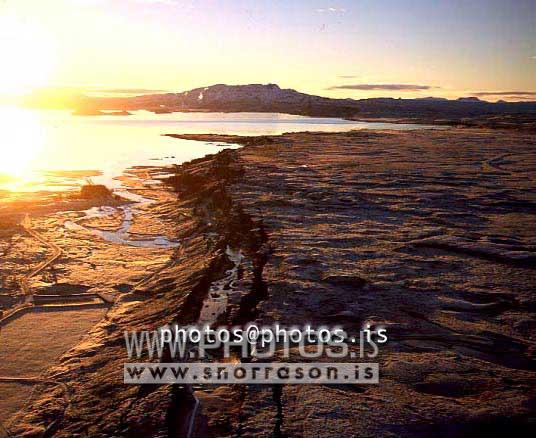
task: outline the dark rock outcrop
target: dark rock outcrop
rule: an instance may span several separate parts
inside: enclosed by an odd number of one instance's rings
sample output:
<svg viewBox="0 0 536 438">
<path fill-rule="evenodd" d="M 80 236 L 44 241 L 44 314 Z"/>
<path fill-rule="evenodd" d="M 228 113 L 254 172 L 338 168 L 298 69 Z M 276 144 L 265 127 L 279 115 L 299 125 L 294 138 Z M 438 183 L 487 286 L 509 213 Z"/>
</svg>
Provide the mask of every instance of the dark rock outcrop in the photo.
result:
<svg viewBox="0 0 536 438">
<path fill-rule="evenodd" d="M 105 198 L 110 198 L 112 195 L 111 191 L 107 187 L 103 185 L 97 185 L 89 184 L 81 187 L 80 193 L 80 197 L 84 199 Z"/>
<path fill-rule="evenodd" d="M 388 328 L 389 341 L 377 359 L 381 369 L 380 385 L 343 385 L 221 386 L 194 389 L 201 406 L 195 421 L 195 436 L 336 436 L 488 436 L 507 434 L 529 436 L 535 425 L 536 340 L 530 330 L 533 324 L 535 269 L 485 256 L 505 244 L 529 250 L 535 243 L 535 212 L 512 207 L 512 201 L 534 202 L 535 138 L 526 134 L 471 130 L 391 132 L 358 132 L 326 134 L 289 134 L 185 164 L 169 182 L 179 193 L 176 209 L 183 214 L 176 233 L 185 243 L 167 267 L 140 287 L 124 295 L 80 345 L 65 354 L 47 375 L 70 386 L 68 403 L 59 388 L 43 387 L 16 421 L 16 436 L 35 436 L 47 430 L 59 437 L 78 435 L 129 436 L 184 436 L 184 423 L 192 411 L 192 393 L 181 387 L 128 387 L 122 383 L 122 363 L 127 362 L 122 331 L 152 329 L 173 321 L 185 324 L 196 322 L 212 281 L 220 279 L 229 266 L 223 254 L 227 245 L 244 250 L 249 264 L 242 273 L 240 299 L 231 302 L 218 322 L 295 325 L 341 324 L 350 335 L 356 335 L 365 321 Z M 490 246 L 466 249 L 467 240 L 445 240 L 440 236 L 455 236 L 474 242 L 490 242 Z M 199 135 L 185 137 L 224 142 L 228 137 Z M 498 173 L 493 160 L 511 154 Z M 294 352 L 289 361 L 307 361 Z"/>
</svg>

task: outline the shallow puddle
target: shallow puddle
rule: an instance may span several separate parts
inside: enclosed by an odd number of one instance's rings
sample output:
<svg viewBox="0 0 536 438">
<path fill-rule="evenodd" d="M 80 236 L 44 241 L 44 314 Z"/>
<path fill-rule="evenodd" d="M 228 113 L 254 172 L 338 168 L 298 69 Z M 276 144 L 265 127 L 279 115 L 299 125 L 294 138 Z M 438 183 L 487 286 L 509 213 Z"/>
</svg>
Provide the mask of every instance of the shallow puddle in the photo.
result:
<svg viewBox="0 0 536 438">
<path fill-rule="evenodd" d="M 227 257 L 234 265 L 234 267 L 226 271 L 223 279 L 213 282 L 210 287 L 208 295 L 204 302 L 198 322 L 201 324 L 210 324 L 216 321 L 219 316 L 226 310 L 229 297 L 229 294 L 236 291 L 236 286 L 235 284 L 238 279 L 238 270 L 243 261 L 244 257 L 241 251 L 234 251 L 228 246 L 226 252 Z"/>
<path fill-rule="evenodd" d="M 156 201 L 123 189 L 114 191 L 115 194 L 134 203 L 135 204 L 119 207 L 104 206 L 102 207 L 96 207 L 83 211 L 84 216 L 75 220 L 69 220 L 64 223 L 64 227 L 68 230 L 86 232 L 112 243 L 137 247 L 148 248 L 174 248 L 180 246 L 179 242 L 171 240 L 164 236 L 158 236 L 144 239 L 142 234 L 139 238 L 134 238 L 130 231 L 134 219 L 134 215 L 137 211 L 136 207 L 140 208 L 144 206 L 148 206 Z M 103 230 L 83 225 L 83 221 L 90 219 L 111 217 L 118 212 L 120 212 L 123 218 L 120 227 L 114 231 Z"/>
</svg>

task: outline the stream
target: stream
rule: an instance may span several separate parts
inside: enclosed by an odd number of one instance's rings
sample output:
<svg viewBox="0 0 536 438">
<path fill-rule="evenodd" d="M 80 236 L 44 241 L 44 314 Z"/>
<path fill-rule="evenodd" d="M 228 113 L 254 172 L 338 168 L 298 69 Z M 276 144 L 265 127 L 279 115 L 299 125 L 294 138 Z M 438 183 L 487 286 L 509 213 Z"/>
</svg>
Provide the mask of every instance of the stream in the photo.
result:
<svg viewBox="0 0 536 438">
<path fill-rule="evenodd" d="M 155 200 L 130 192 L 123 188 L 113 192 L 122 198 L 133 202 L 133 204 L 119 207 L 103 206 L 91 208 L 81 212 L 85 215 L 75 220 L 69 220 L 64 223 L 64 227 L 68 230 L 73 231 L 81 231 L 91 234 L 111 243 L 146 248 L 174 248 L 179 246 L 180 242 L 170 240 L 164 236 L 157 236 L 150 239 L 145 238 L 133 238 L 134 234 L 130 232 L 135 214 L 140 213 L 139 208 L 147 206 L 156 202 Z M 119 228 L 115 231 L 102 230 L 84 225 L 81 223 L 90 219 L 111 217 L 119 211 L 122 213 L 123 220 Z"/>
</svg>

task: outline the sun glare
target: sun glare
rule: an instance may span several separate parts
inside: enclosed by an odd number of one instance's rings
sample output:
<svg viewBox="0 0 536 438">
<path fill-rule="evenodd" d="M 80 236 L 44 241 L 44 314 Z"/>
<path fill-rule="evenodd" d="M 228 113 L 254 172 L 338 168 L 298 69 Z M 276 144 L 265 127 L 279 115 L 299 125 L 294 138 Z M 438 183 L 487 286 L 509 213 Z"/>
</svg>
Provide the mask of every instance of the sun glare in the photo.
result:
<svg viewBox="0 0 536 438">
<path fill-rule="evenodd" d="M 18 180 L 23 180 L 26 175 L 30 172 L 35 164 L 36 157 L 43 147 L 43 136 L 42 127 L 39 118 L 36 112 L 19 108 L 4 107 L 0 107 L 0 117 L 5 123 L 2 128 L 3 131 L 2 136 L 4 140 L 1 146 L 0 175 L 14 177 Z"/>
<path fill-rule="evenodd" d="M 16 19 L 7 17 L 0 17 L 0 57 L 2 64 L 0 71 L 0 94 L 18 94 L 32 91 L 35 87 L 46 86 L 54 63 L 54 52 L 50 38 L 42 29 L 30 26 Z"/>
</svg>

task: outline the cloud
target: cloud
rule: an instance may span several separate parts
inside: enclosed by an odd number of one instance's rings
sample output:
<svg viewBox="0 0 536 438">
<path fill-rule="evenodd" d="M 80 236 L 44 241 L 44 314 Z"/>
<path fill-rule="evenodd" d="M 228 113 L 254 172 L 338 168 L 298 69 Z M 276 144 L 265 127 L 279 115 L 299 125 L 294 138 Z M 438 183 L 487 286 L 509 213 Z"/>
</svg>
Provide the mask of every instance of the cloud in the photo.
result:
<svg viewBox="0 0 536 438">
<path fill-rule="evenodd" d="M 428 90 L 440 87 L 435 87 L 426 85 L 404 84 L 355 84 L 351 85 L 341 85 L 329 87 L 328 90 L 350 90 L 371 91 L 375 90 L 394 91 L 417 91 Z"/>
<path fill-rule="evenodd" d="M 530 59 L 535 60 L 536 60 L 536 56 L 531 56 Z"/>
<path fill-rule="evenodd" d="M 358 77 L 354 75 L 341 75 L 339 76 L 338 77 L 338 78 L 345 79 L 354 79 Z"/>
<path fill-rule="evenodd" d="M 482 91 L 484 92 L 479 92 L 473 93 L 474 95 L 479 96 L 528 96 L 536 96 L 536 91 Z"/>
<path fill-rule="evenodd" d="M 315 10 L 318 13 L 345 13 L 347 10 L 345 8 L 329 7 L 327 8 L 319 8 Z"/>
</svg>

